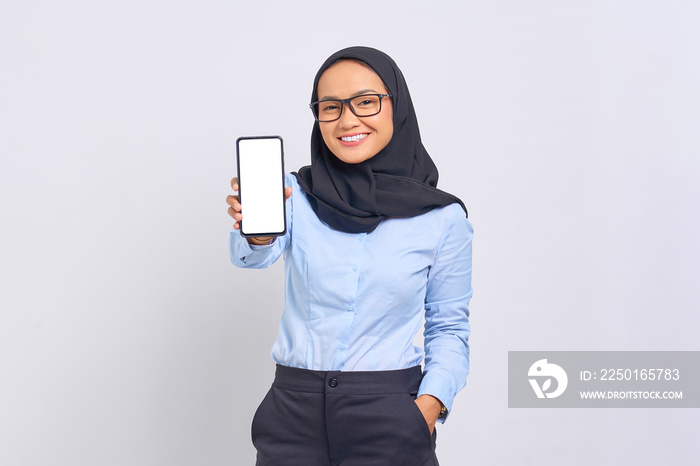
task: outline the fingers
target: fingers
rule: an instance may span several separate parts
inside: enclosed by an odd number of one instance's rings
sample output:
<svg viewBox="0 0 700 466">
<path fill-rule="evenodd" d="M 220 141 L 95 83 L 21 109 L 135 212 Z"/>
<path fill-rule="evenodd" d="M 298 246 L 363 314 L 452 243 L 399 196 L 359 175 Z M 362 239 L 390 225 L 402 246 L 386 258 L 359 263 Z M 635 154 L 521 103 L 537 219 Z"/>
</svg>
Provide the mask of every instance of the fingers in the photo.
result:
<svg viewBox="0 0 700 466">
<path fill-rule="evenodd" d="M 239 201 L 237 195 L 228 195 L 226 199 L 227 204 L 232 207 L 237 211 L 241 210 Z"/>
<path fill-rule="evenodd" d="M 240 229 L 240 222 L 242 218 L 241 214 L 237 212 L 231 207 L 229 207 L 228 212 L 229 215 L 235 220 L 236 220 L 233 226 L 233 228 L 237 230 Z"/>
<path fill-rule="evenodd" d="M 230 206 L 228 210 L 228 214 L 237 222 L 233 224 L 234 229 L 240 229 L 240 225 L 239 223 L 242 219 L 242 208 L 239 199 L 238 195 L 228 195 L 226 199 L 226 203 Z M 238 192 L 239 188 L 238 179 L 239 178 L 235 177 L 231 179 L 231 186 L 234 191 Z M 292 192 L 292 187 L 285 187 L 285 199 L 290 199 Z"/>
<path fill-rule="evenodd" d="M 228 195 L 226 199 L 227 204 L 231 207 L 228 208 L 228 214 L 236 221 L 233 225 L 234 229 L 240 229 L 240 225 L 239 223 L 242 219 L 241 209 L 241 205 L 238 200 L 238 196 L 232 195 Z"/>
<path fill-rule="evenodd" d="M 228 208 L 228 214 L 236 221 L 232 227 L 237 230 L 240 229 L 240 221 L 242 220 L 241 207 L 238 196 L 236 195 L 228 195 L 226 199 L 227 204 L 231 207 Z M 233 177 L 230 184 L 234 192 L 238 192 L 239 188 L 238 181 L 238 177 Z"/>
<path fill-rule="evenodd" d="M 231 217 L 235 220 L 239 221 L 242 220 L 242 215 L 240 212 L 240 204 L 237 204 L 238 209 L 235 208 L 237 207 L 229 207 L 228 212 Z"/>
</svg>

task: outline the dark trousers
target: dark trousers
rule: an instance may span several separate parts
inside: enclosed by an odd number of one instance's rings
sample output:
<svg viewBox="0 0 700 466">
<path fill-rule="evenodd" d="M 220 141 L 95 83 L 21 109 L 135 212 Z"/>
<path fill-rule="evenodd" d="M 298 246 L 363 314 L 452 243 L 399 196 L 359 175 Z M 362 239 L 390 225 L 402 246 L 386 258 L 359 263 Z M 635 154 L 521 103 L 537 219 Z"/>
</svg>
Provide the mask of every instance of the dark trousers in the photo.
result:
<svg viewBox="0 0 700 466">
<path fill-rule="evenodd" d="M 314 371 L 278 365 L 274 382 L 255 414 L 252 427 L 252 438 L 257 451 L 256 466 L 438 466 L 435 453 L 436 431 L 431 435 L 422 413 L 414 402 L 422 377 L 420 366 L 402 370 L 355 372 L 327 371 Z"/>
</svg>

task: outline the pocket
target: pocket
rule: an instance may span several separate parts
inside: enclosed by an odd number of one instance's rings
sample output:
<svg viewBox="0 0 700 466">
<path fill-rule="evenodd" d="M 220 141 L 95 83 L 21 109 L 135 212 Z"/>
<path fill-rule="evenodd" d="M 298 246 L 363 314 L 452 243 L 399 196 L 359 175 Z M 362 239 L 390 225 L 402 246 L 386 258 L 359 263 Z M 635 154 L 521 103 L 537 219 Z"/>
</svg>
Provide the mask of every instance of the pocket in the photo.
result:
<svg viewBox="0 0 700 466">
<path fill-rule="evenodd" d="M 433 438 L 433 434 L 431 434 L 429 426 L 423 414 L 418 406 L 415 402 L 415 395 L 409 394 L 404 395 L 406 399 L 411 405 L 406 409 L 413 419 L 413 421 L 418 425 L 423 438 L 427 440 L 432 444 Z"/>
<path fill-rule="evenodd" d="M 257 436 L 260 433 L 261 423 L 264 423 L 263 417 L 270 399 L 272 395 L 272 386 L 268 391 L 256 410 L 252 420 L 251 429 L 251 437 L 254 444 Z"/>
</svg>

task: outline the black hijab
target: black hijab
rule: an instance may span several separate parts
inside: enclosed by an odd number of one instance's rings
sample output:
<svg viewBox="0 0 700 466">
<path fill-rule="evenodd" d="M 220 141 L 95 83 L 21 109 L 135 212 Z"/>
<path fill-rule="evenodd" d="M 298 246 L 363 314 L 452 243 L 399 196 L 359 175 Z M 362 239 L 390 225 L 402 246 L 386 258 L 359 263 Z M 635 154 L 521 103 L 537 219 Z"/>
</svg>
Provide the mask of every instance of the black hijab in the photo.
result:
<svg viewBox="0 0 700 466">
<path fill-rule="evenodd" d="M 318 100 L 317 89 L 319 80 L 324 71 L 340 59 L 353 59 L 362 61 L 377 73 L 392 96 L 394 133 L 388 145 L 372 158 L 357 164 L 348 164 L 335 157 L 324 142 L 318 122 L 314 123 L 311 139 L 311 165 L 303 167 L 295 175 L 318 217 L 333 229 L 349 233 L 372 232 L 385 218 L 401 218 L 418 216 L 431 210 L 458 202 L 467 213 L 466 208 L 460 199 L 436 188 L 438 180 L 437 168 L 422 144 L 416 116 L 407 85 L 399 68 L 389 56 L 378 50 L 366 47 L 351 47 L 339 51 L 328 58 L 317 73 L 313 85 L 312 102 Z"/>
</svg>

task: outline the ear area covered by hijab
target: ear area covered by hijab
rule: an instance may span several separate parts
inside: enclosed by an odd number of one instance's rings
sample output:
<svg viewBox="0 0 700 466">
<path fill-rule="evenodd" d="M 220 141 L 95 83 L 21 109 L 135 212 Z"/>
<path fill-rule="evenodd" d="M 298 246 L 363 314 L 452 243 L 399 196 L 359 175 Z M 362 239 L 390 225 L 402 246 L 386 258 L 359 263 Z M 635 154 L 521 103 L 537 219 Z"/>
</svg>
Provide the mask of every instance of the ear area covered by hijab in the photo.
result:
<svg viewBox="0 0 700 466">
<path fill-rule="evenodd" d="M 316 74 L 311 101 L 318 101 L 317 89 L 319 80 L 324 71 L 341 59 L 353 59 L 362 61 L 375 71 L 383 81 L 392 96 L 394 132 L 391 141 L 376 156 L 357 164 L 348 164 L 335 157 L 324 142 L 318 122 L 314 122 L 311 140 L 311 165 L 303 167 L 294 174 L 317 216 L 331 228 L 348 233 L 372 232 L 383 219 L 413 217 L 458 202 L 467 214 L 466 208 L 460 199 L 437 188 L 438 170 L 422 144 L 416 116 L 407 85 L 400 70 L 392 58 L 380 51 L 369 47 L 350 47 L 337 52 L 327 59 Z"/>
</svg>

